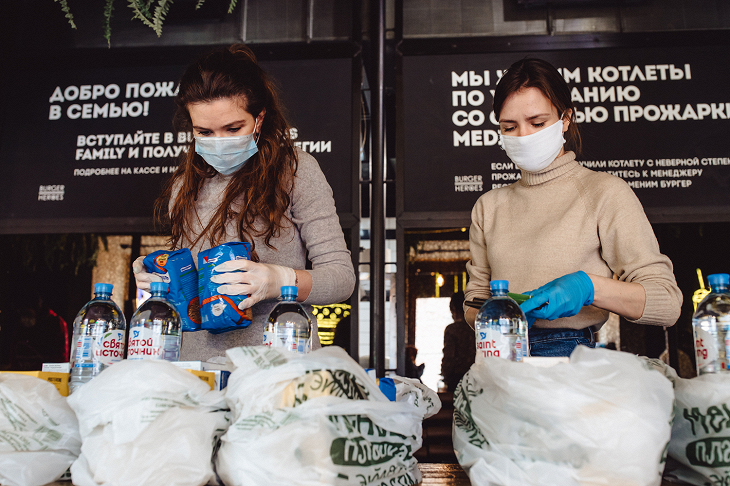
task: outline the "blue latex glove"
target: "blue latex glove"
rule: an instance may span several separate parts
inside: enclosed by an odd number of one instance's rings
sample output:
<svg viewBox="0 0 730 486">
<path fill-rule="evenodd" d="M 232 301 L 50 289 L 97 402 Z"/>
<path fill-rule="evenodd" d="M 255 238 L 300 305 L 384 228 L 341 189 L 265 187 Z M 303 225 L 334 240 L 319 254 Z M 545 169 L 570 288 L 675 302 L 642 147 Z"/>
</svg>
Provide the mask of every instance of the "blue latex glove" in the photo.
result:
<svg viewBox="0 0 730 486">
<path fill-rule="evenodd" d="M 553 320 L 559 318 L 572 316 L 578 314 L 583 306 L 592 304 L 594 297 L 594 288 L 590 278 L 583 270 L 557 278 L 533 291 L 526 293 L 533 296 L 521 304 L 521 308 L 526 315 L 530 328 L 536 319 Z"/>
</svg>

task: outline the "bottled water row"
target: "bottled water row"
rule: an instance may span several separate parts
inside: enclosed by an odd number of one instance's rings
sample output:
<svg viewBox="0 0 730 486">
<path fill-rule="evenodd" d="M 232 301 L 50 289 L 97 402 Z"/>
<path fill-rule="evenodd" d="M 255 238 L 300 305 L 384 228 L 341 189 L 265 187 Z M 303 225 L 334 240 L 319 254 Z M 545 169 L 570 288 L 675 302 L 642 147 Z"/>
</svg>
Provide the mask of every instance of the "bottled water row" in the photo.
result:
<svg viewBox="0 0 730 486">
<path fill-rule="evenodd" d="M 496 280 L 491 282 L 492 297 L 485 302 L 477 314 L 475 323 L 477 358 L 498 357 L 520 362 L 529 355 L 527 321 L 519 305 L 508 296 L 508 281 Z M 692 320 L 696 358 L 697 374 L 702 374 L 730 372 L 730 282 L 730 273 L 708 275 L 711 291 L 698 305 Z"/>
<path fill-rule="evenodd" d="M 123 313 L 111 298 L 114 285 L 98 282 L 94 287 L 95 297 L 81 309 L 74 320 L 74 332 L 70 357 L 70 375 L 69 388 L 71 393 L 96 376 L 107 367 L 122 360 L 124 356 L 126 336 L 126 321 Z M 170 284 L 162 282 L 151 282 L 151 297 L 136 310 L 129 324 L 129 341 L 126 347 L 128 360 L 157 359 L 172 361 L 179 361 L 182 334 L 181 327 L 182 319 L 175 307 L 167 298 Z M 297 287 L 282 287 L 281 301 L 270 314 L 264 333 L 263 344 L 301 354 L 311 351 L 311 319 L 297 301 Z"/>
</svg>

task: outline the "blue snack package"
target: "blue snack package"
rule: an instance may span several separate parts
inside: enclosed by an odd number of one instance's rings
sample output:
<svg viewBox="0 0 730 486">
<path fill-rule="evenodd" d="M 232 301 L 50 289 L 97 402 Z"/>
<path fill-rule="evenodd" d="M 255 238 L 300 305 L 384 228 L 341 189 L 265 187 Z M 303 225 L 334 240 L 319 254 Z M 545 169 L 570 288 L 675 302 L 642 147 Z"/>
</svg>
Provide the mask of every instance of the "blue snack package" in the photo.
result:
<svg viewBox="0 0 730 486">
<path fill-rule="evenodd" d="M 201 329 L 201 320 L 198 291 L 198 274 L 190 250 L 185 248 L 175 251 L 168 251 L 162 250 L 151 253 L 144 258 L 143 263 L 148 272 L 161 276 L 164 282 L 169 283 L 169 292 L 167 297 L 174 305 L 182 320 L 182 331 L 187 332 L 197 331 Z"/>
<path fill-rule="evenodd" d="M 238 304 L 245 299 L 247 295 L 220 295 L 217 290 L 221 285 L 210 281 L 211 276 L 215 274 L 213 268 L 226 261 L 243 259 L 250 260 L 250 244 L 245 242 L 229 242 L 207 250 L 201 251 L 198 255 L 198 292 L 200 297 L 201 327 L 211 333 L 215 334 L 248 327 L 252 320 L 252 312 L 250 308 L 243 311 L 238 308 Z"/>
</svg>

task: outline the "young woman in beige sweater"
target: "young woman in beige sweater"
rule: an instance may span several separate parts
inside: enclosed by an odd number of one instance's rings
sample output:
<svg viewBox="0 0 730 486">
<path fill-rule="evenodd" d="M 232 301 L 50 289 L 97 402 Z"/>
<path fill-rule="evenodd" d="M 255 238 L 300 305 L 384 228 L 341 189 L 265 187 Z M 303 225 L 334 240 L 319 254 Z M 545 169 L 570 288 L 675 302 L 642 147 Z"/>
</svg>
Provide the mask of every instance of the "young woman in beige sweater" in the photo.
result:
<svg viewBox="0 0 730 486">
<path fill-rule="evenodd" d="M 499 81 L 494 94 L 494 112 L 499 124 L 504 149 L 521 173 L 521 179 L 513 184 L 486 192 L 473 207 L 470 234 L 471 261 L 466 264 L 470 279 L 466 289 L 466 299 L 488 298 L 490 280 L 508 280 L 511 292 L 526 293 L 534 296 L 522 305 L 531 326 L 529 336 L 531 356 L 568 356 L 578 344 L 595 346 L 593 333 L 606 321 L 611 311 L 635 323 L 670 326 L 679 318 L 682 296 L 674 278 L 671 261 L 659 251 L 658 243 L 638 198 L 622 179 L 582 167 L 575 159 L 580 150 L 580 137 L 568 86 L 558 71 L 548 62 L 538 59 L 524 59 L 513 64 Z M 473 325 L 477 310 L 467 306 L 465 319 Z"/>
</svg>

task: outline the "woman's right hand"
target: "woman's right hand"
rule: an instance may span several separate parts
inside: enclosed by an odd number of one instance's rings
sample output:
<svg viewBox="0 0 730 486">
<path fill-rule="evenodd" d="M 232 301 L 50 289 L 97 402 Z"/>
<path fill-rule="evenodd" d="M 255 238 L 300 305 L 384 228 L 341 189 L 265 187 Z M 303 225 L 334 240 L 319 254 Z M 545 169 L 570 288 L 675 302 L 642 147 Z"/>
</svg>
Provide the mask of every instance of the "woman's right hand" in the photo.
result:
<svg viewBox="0 0 730 486">
<path fill-rule="evenodd" d="M 163 282 L 162 278 L 158 275 L 147 272 L 143 264 L 144 256 L 140 256 L 133 262 L 132 266 L 137 288 L 150 292 L 150 282 Z"/>
</svg>

